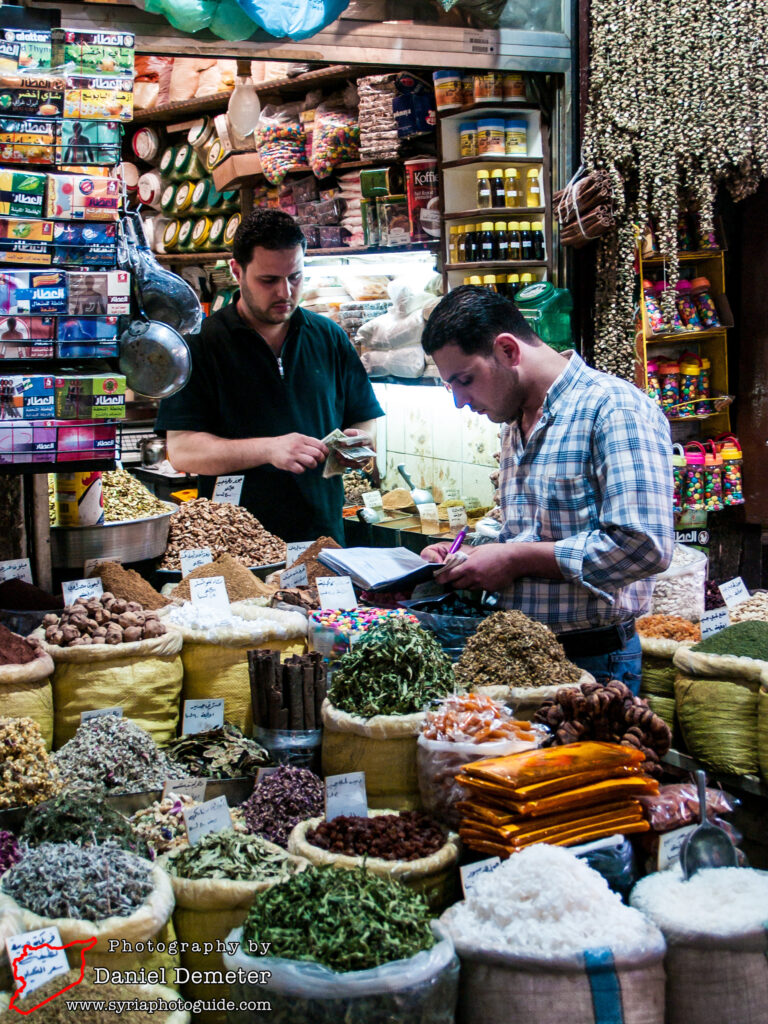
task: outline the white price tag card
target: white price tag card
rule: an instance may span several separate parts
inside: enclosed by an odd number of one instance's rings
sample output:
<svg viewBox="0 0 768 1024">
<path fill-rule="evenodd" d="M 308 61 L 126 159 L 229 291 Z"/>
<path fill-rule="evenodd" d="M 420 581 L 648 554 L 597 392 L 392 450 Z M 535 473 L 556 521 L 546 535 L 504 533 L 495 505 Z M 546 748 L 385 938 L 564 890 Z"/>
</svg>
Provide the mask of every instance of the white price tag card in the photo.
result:
<svg viewBox="0 0 768 1024">
<path fill-rule="evenodd" d="M 5 940 L 9 964 L 18 989 L 23 991 L 23 998 L 53 978 L 67 973 L 70 970 L 66 953 L 57 927 L 47 926 L 35 930 L 16 934 Z M 30 1013 L 25 1008 L 21 1013 Z"/>
<path fill-rule="evenodd" d="M 417 510 L 422 521 L 434 522 L 438 522 L 439 518 L 438 513 L 437 504 L 433 502 L 429 502 L 417 505 Z"/>
<path fill-rule="evenodd" d="M 195 549 L 185 549 L 180 552 L 180 560 L 182 577 L 186 576 L 195 569 L 213 561 L 213 557 L 209 548 L 199 548 Z"/>
<path fill-rule="evenodd" d="M 286 546 L 286 568 L 292 566 L 296 561 L 314 542 L 312 541 L 306 541 L 302 542 L 289 542 Z"/>
<path fill-rule="evenodd" d="M 184 808 L 183 813 L 189 842 L 192 846 L 209 833 L 232 828 L 232 821 L 226 797 L 222 795 L 188 810 Z"/>
<path fill-rule="evenodd" d="M 170 793 L 187 795 L 199 803 L 204 803 L 207 781 L 205 778 L 195 777 L 188 777 L 180 779 L 166 779 L 161 796 L 165 799 Z"/>
<path fill-rule="evenodd" d="M 266 778 L 280 769 L 280 765 L 273 765 L 275 766 L 261 767 L 257 768 L 256 781 L 255 785 L 258 785 Z"/>
<path fill-rule="evenodd" d="M 328 821 L 341 815 L 367 817 L 368 809 L 364 772 L 356 772 L 325 777 L 325 816 Z"/>
<path fill-rule="evenodd" d="M 703 614 L 700 620 L 702 639 L 720 631 L 730 625 L 730 617 L 727 607 L 722 607 L 709 610 Z"/>
<path fill-rule="evenodd" d="M 686 836 L 693 832 L 698 826 L 691 824 L 663 834 L 659 837 L 659 843 L 657 859 L 657 870 L 662 871 L 674 866 L 679 862 L 681 848 Z"/>
<path fill-rule="evenodd" d="M 460 871 L 463 892 L 466 897 L 478 878 L 486 874 L 491 873 L 497 869 L 501 863 L 501 859 L 497 856 L 485 860 L 461 866 Z"/>
<path fill-rule="evenodd" d="M 100 565 L 109 563 L 111 562 L 120 564 L 120 560 L 116 558 L 97 557 L 86 560 L 84 564 L 84 574 L 87 578 L 91 572 Z"/>
<path fill-rule="evenodd" d="M 452 500 L 456 500 L 460 499 L 460 488 L 446 488 L 444 492 L 444 501 Z"/>
<path fill-rule="evenodd" d="M 315 581 L 318 591 L 321 609 L 351 610 L 357 607 L 357 601 L 350 576 L 337 576 L 335 577 L 318 577 Z"/>
<path fill-rule="evenodd" d="M 81 724 L 91 719 L 102 717 L 112 717 L 123 718 L 123 708 L 119 706 L 112 706 L 106 708 L 86 710 L 81 712 L 80 717 Z"/>
<path fill-rule="evenodd" d="M 291 587 L 308 586 L 308 580 L 306 564 L 300 564 L 284 571 L 280 575 L 280 586 L 284 588 Z"/>
<path fill-rule="evenodd" d="M 381 493 L 379 490 L 373 490 L 369 492 L 363 493 L 362 497 L 363 503 L 365 507 L 375 509 L 383 507 L 383 501 Z"/>
<path fill-rule="evenodd" d="M 224 503 L 239 504 L 244 479 L 244 475 L 217 476 L 212 497 L 213 502 Z"/>
<path fill-rule="evenodd" d="M 225 580 L 223 576 L 195 578 L 189 580 L 191 601 L 194 605 L 212 610 L 217 610 L 225 613 L 229 611 L 230 604 L 226 588 Z"/>
<path fill-rule="evenodd" d="M 447 509 L 449 527 L 452 529 L 460 528 L 468 524 L 466 509 L 462 506 L 452 506 Z"/>
<path fill-rule="evenodd" d="M 0 582 L 12 579 L 19 579 L 30 584 L 33 583 L 30 560 L 28 557 L 21 559 L 0 561 Z"/>
<path fill-rule="evenodd" d="M 90 599 L 100 597 L 103 593 L 103 584 L 100 577 L 62 582 L 62 591 L 65 606 L 71 606 L 77 599 L 82 598 Z"/>
<path fill-rule="evenodd" d="M 189 735 L 204 732 L 222 727 L 224 723 L 224 699 L 207 698 L 209 699 L 189 699 L 184 701 L 182 735 Z"/>
<path fill-rule="evenodd" d="M 728 608 L 734 607 L 739 604 L 745 601 L 751 596 L 741 577 L 737 577 L 719 585 L 718 588 Z"/>
</svg>

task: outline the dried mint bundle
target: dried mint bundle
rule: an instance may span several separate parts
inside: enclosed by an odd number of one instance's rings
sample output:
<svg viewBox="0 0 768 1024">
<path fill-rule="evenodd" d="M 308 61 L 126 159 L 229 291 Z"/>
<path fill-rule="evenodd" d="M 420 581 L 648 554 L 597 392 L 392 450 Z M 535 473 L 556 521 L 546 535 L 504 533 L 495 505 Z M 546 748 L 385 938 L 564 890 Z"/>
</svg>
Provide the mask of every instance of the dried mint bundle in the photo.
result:
<svg viewBox="0 0 768 1024">
<path fill-rule="evenodd" d="M 0 830 L 0 876 L 21 858 L 21 853 L 17 839 L 12 833 L 4 830 Z"/>
<path fill-rule="evenodd" d="M 285 879 L 297 870 L 297 863 L 288 859 L 285 853 L 276 849 L 260 836 L 245 834 L 229 829 L 205 835 L 195 844 L 170 855 L 165 866 L 169 874 L 188 879 L 220 879 L 262 882 L 271 882 Z"/>
<path fill-rule="evenodd" d="M 44 918 L 69 918 L 98 921 L 111 916 L 128 917 L 146 900 L 152 890 L 151 864 L 113 844 L 85 847 L 72 843 L 43 843 L 25 855 L 1 880 L 0 889 L 24 908 Z"/>
<path fill-rule="evenodd" d="M 256 786 L 250 798 L 241 805 L 248 831 L 260 835 L 282 847 L 286 847 L 290 833 L 297 823 L 322 814 L 324 810 L 324 789 L 321 780 L 308 769 L 281 765 L 276 771 L 265 778 Z"/>
<path fill-rule="evenodd" d="M 270 765 L 272 761 L 267 751 L 255 741 L 244 736 L 238 726 L 226 722 L 223 727 L 182 737 L 170 743 L 165 750 L 171 761 L 182 767 L 187 775 L 220 779 L 256 774 L 258 768 Z"/>
<path fill-rule="evenodd" d="M 105 789 L 113 794 L 162 789 L 165 779 L 182 777 L 187 773 L 171 762 L 157 746 L 150 734 L 128 719 L 111 716 L 103 716 L 87 720 L 78 727 L 75 736 L 54 753 L 53 760 L 63 776 L 68 788 L 74 783 L 81 791 Z"/>
<path fill-rule="evenodd" d="M 149 850 L 143 839 L 135 834 L 130 822 L 103 799 L 93 795 L 86 798 L 64 792 L 31 810 L 27 816 L 20 837 L 31 847 L 36 847 L 45 842 L 50 843 L 72 842 L 81 845 L 97 845 L 111 840 L 118 846 L 142 857 L 149 857 Z"/>
<path fill-rule="evenodd" d="M 456 680 L 460 688 L 468 689 L 479 686 L 497 685 L 515 687 L 534 687 L 565 684 L 577 681 L 581 674 L 580 670 L 566 659 L 565 654 L 555 635 L 546 625 L 534 621 L 518 611 L 503 611 L 494 613 L 484 620 L 467 643 L 456 665 Z"/>
<path fill-rule="evenodd" d="M 38 724 L 31 718 L 0 717 L 0 809 L 40 803 L 60 791 L 62 787 L 59 771 L 49 756 Z"/>
<path fill-rule="evenodd" d="M 402 715 L 419 712 L 432 701 L 443 697 L 454 690 L 454 677 L 451 662 L 434 637 L 419 626 L 399 618 L 385 620 L 369 629 L 337 663 L 328 694 L 330 702 L 341 710 L 367 718 L 377 715 Z"/>
<path fill-rule="evenodd" d="M 394 880 L 369 874 L 363 868 L 352 870 L 311 866 L 282 883 L 256 894 L 244 924 L 243 943 L 268 940 L 272 943 L 270 955 L 286 959 L 316 962 L 338 972 L 367 970 L 392 961 L 409 958 L 434 946 L 435 940 L 429 925 L 431 914 L 424 896 Z"/>
</svg>

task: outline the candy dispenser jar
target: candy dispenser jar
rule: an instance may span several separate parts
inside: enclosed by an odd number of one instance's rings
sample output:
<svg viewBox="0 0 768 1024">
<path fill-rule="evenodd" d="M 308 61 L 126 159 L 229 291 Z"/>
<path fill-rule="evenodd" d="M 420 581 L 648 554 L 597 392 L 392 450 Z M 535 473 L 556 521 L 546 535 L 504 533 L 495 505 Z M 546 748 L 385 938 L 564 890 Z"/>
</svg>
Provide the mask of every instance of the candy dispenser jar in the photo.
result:
<svg viewBox="0 0 768 1024">
<path fill-rule="evenodd" d="M 683 331 L 686 329 L 681 319 L 677 304 L 675 303 L 672 322 L 668 325 L 666 329 L 671 331 L 678 332 Z M 655 284 L 654 291 L 657 304 L 662 311 L 664 309 L 662 297 L 668 286 L 663 280 Z"/>
<path fill-rule="evenodd" d="M 704 443 L 706 448 L 704 472 L 704 494 L 705 508 L 707 512 L 719 511 L 723 509 L 723 481 L 722 477 L 724 461 L 712 439 Z"/>
<path fill-rule="evenodd" d="M 677 406 L 680 400 L 680 367 L 677 362 L 662 363 L 659 367 L 661 390 L 661 403 L 662 409 L 667 416 L 677 416 Z"/>
<path fill-rule="evenodd" d="M 725 435 L 718 439 L 719 454 L 723 461 L 723 501 L 726 506 L 744 504 L 742 477 L 742 454 L 739 442 L 733 435 Z"/>
<path fill-rule="evenodd" d="M 690 283 L 690 293 L 697 312 L 699 321 L 703 329 L 717 328 L 721 326 L 715 304 L 710 293 L 710 281 L 704 276 L 692 279 Z"/>
<path fill-rule="evenodd" d="M 701 511 L 705 509 L 704 484 L 705 449 L 700 442 L 693 441 L 686 444 L 685 448 L 686 468 L 685 497 L 684 508 L 691 511 Z"/>
<path fill-rule="evenodd" d="M 646 312 L 649 325 L 652 333 L 660 333 L 667 330 L 668 328 L 654 293 L 654 283 L 647 279 L 643 281 L 643 289 Z"/>
<path fill-rule="evenodd" d="M 693 417 L 695 413 L 695 403 L 699 396 L 699 389 L 700 369 L 698 357 L 694 357 L 697 362 L 687 359 L 680 364 L 680 405 L 677 411 L 677 417 Z"/>
<path fill-rule="evenodd" d="M 684 330 L 700 330 L 702 326 L 698 316 L 697 310 L 691 295 L 691 282 L 684 280 L 680 280 L 676 286 L 676 305 Z"/>
<path fill-rule="evenodd" d="M 699 395 L 696 407 L 696 416 L 703 416 L 709 415 L 713 411 L 712 404 L 709 400 L 711 396 L 711 361 L 707 358 L 702 358 L 701 361 L 699 379 Z"/>
<path fill-rule="evenodd" d="M 673 511 L 675 515 L 679 515 L 684 509 L 687 475 L 687 464 L 684 450 L 681 444 L 674 444 L 673 447 L 674 454 L 672 459 L 673 469 Z"/>
<path fill-rule="evenodd" d="M 659 365 L 654 361 L 649 361 L 646 366 L 647 374 L 647 384 L 646 393 L 657 405 L 661 406 L 661 388 L 659 372 Z"/>
</svg>

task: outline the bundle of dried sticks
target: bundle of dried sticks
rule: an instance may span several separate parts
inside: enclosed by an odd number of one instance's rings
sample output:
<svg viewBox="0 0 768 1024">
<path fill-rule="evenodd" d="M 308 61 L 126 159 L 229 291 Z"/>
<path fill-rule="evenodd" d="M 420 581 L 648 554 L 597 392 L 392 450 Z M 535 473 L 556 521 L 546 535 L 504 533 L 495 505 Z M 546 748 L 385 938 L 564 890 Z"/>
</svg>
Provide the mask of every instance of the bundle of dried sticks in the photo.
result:
<svg viewBox="0 0 768 1024">
<path fill-rule="evenodd" d="M 321 728 L 320 709 L 327 692 L 327 667 L 318 651 L 304 656 L 293 655 L 281 663 L 279 651 L 251 650 L 248 654 L 252 707 L 254 724 L 268 729 L 291 730 L 303 730 Z"/>
<path fill-rule="evenodd" d="M 607 172 L 598 170 L 569 183 L 566 188 L 555 193 L 553 199 L 553 209 L 560 225 L 560 240 L 563 245 L 579 248 L 612 230 L 615 226 L 611 200 L 612 192 L 610 177 Z"/>
</svg>

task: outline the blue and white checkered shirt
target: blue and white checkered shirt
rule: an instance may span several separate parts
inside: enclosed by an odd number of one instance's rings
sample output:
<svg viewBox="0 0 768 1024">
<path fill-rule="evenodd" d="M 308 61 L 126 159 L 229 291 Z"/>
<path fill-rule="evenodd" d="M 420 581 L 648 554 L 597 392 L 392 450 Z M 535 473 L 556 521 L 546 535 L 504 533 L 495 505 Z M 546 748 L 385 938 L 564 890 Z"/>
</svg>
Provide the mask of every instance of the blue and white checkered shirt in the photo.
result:
<svg viewBox="0 0 768 1024">
<path fill-rule="evenodd" d="M 503 426 L 500 471 L 501 506 L 504 519 L 502 542 L 555 541 L 555 555 L 564 580 L 521 577 L 501 593 L 501 606 L 518 610 L 558 631 L 592 628 L 628 620 L 649 610 L 653 575 L 666 569 L 673 554 L 673 536 L 671 439 L 668 422 L 656 404 L 631 383 L 589 368 L 576 352 L 568 353 L 570 363 L 547 392 L 540 418 L 524 445 L 517 422 Z"/>
</svg>

